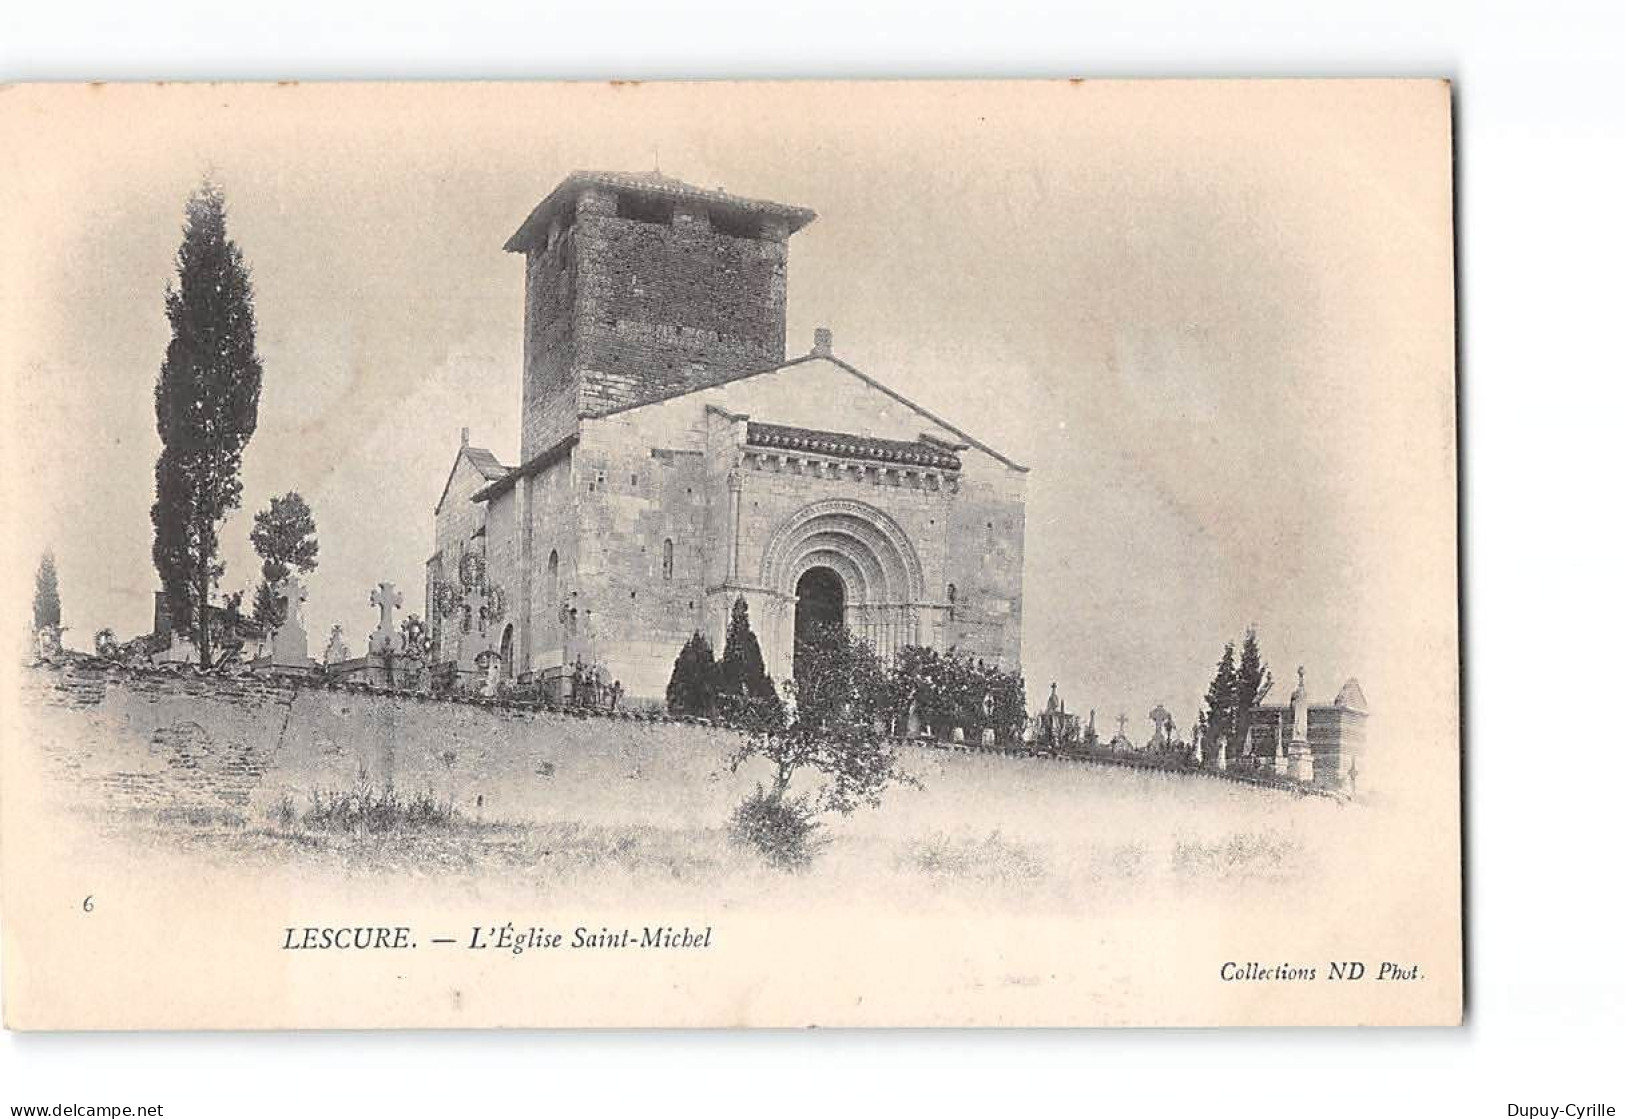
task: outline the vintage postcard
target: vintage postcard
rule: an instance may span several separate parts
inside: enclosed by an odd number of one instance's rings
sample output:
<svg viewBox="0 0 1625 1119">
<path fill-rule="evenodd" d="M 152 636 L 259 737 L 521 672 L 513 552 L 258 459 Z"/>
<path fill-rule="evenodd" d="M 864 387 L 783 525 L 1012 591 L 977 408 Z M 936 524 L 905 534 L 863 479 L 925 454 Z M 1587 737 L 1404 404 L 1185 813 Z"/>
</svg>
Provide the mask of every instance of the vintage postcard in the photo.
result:
<svg viewBox="0 0 1625 1119">
<path fill-rule="evenodd" d="M 1451 109 L 1444 81 L 20 85 L 0 91 L 0 374 L 5 498 L 0 829 L 5 1021 L 13 1029 L 125 1028 L 1452 1025 L 1462 1012 Z"/>
</svg>

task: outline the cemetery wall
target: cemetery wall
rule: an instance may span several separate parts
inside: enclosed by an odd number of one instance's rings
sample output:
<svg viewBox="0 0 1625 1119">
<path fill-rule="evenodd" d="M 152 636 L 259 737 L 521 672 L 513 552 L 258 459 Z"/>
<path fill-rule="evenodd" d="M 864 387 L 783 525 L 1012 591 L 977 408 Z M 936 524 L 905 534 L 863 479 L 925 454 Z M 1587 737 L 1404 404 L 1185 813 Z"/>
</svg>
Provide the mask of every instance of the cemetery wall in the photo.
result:
<svg viewBox="0 0 1625 1119">
<path fill-rule="evenodd" d="M 474 817 L 513 822 L 565 822 L 587 827 L 721 828 L 734 804 L 767 774 L 760 761 L 731 774 L 726 761 L 740 741 L 737 732 L 716 727 L 600 716 L 582 717 L 476 701 L 455 701 L 255 676 L 211 679 L 185 670 L 133 671 L 98 661 L 26 670 L 22 700 L 27 745 L 91 804 L 123 808 L 208 810 L 264 827 L 285 796 L 302 812 L 312 792 L 350 789 L 363 774 L 376 786 L 388 781 L 406 795 L 425 790 Z M 1224 802 L 1241 813 L 1267 810 L 1268 797 L 1291 794 L 1189 775 L 1075 764 L 1048 758 L 905 746 L 902 763 L 923 787 L 893 789 L 879 810 L 863 810 L 833 824 L 847 834 L 909 839 L 948 834 L 1049 840 L 1076 825 L 1080 810 L 1101 811 L 1105 796 L 1121 812 L 1144 812 L 1147 797 L 1173 805 Z"/>
</svg>

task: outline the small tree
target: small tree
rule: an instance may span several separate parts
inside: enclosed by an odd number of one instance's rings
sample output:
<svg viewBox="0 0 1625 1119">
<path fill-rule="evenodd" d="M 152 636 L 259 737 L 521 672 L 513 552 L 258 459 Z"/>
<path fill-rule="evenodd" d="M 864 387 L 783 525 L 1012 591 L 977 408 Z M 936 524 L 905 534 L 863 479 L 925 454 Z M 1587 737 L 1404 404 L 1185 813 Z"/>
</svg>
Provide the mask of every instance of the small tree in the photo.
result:
<svg viewBox="0 0 1625 1119">
<path fill-rule="evenodd" d="M 1218 745 L 1222 737 L 1230 742 L 1229 752 L 1235 751 L 1234 731 L 1238 681 L 1235 659 L 1234 642 L 1227 642 L 1204 700 L 1204 713 L 1206 717 L 1206 740 L 1203 745 L 1204 764 L 1214 768 L 1217 764 Z"/>
<path fill-rule="evenodd" d="M 177 276 L 166 291 L 166 311 L 171 334 L 155 392 L 155 414 L 162 447 L 155 469 L 156 500 L 150 511 L 155 533 L 152 554 L 176 629 L 193 632 L 203 664 L 210 662 L 207 610 L 213 587 L 225 571 L 218 557 L 218 523 L 240 504 L 242 455 L 257 425 L 262 370 L 256 347 L 252 289 L 240 249 L 227 237 L 224 195 L 216 185 L 207 182 L 188 199 L 182 242 L 176 258 Z"/>
<path fill-rule="evenodd" d="M 667 709 L 674 715 L 697 717 L 709 716 L 715 712 L 717 695 L 717 665 L 711 645 L 704 635 L 696 631 L 685 644 L 676 658 L 666 692 Z"/>
<path fill-rule="evenodd" d="M 717 703 L 723 715 L 741 721 L 774 723 L 782 720 L 782 706 L 776 688 L 767 674 L 759 643 L 750 625 L 748 605 L 741 595 L 733 604 L 723 655 L 717 670 Z"/>
<path fill-rule="evenodd" d="M 47 551 L 42 555 L 37 569 L 33 602 L 33 624 L 35 633 L 48 627 L 55 629 L 61 626 L 61 608 L 56 567 L 53 553 Z"/>
<path fill-rule="evenodd" d="M 911 704 L 920 719 L 937 729 L 960 727 L 978 738 L 982 729 L 990 727 L 1002 738 L 1018 737 L 1026 718 L 1025 685 L 1021 676 L 951 650 L 946 655 L 928 647 L 906 646 L 895 656 L 891 674 L 892 717 L 905 720 Z"/>
<path fill-rule="evenodd" d="M 1019 740 L 1027 719 L 1027 704 L 1024 678 L 1019 673 L 1004 671 L 992 665 L 983 665 L 981 675 L 982 703 L 979 708 L 978 729 L 990 726 L 1001 741 Z"/>
<path fill-rule="evenodd" d="M 256 590 L 253 610 L 255 620 L 264 626 L 273 628 L 283 623 L 283 603 L 271 589 L 296 570 L 305 575 L 317 567 L 318 544 L 312 511 L 299 493 L 291 492 L 272 499 L 266 508 L 256 513 L 250 539 L 256 553 L 262 559 L 261 580 Z"/>
<path fill-rule="evenodd" d="M 906 728 L 910 710 L 923 723 L 935 725 L 944 707 L 945 676 L 947 669 L 943 658 L 936 649 L 926 646 L 908 645 L 897 651 L 892 664 L 891 714 L 894 731 Z"/>
<path fill-rule="evenodd" d="M 749 758 L 760 757 L 772 764 L 772 777 L 735 811 L 732 830 L 736 839 L 752 845 L 778 865 L 799 865 L 807 860 L 819 815 L 829 812 L 848 814 L 861 805 L 877 805 L 885 788 L 894 783 L 917 784 L 903 772 L 881 726 L 894 702 L 887 674 L 871 648 L 840 625 L 818 627 L 797 645 L 794 682 L 795 714 L 788 727 L 764 727 L 751 734 L 729 762 L 735 770 Z M 817 790 L 791 795 L 791 786 L 798 773 L 814 773 L 822 780 Z"/>
<path fill-rule="evenodd" d="M 1236 678 L 1235 726 L 1232 741 L 1237 749 L 1245 742 L 1254 712 L 1267 696 L 1273 683 L 1268 667 L 1261 659 L 1255 627 L 1249 626 L 1244 635 Z"/>
</svg>

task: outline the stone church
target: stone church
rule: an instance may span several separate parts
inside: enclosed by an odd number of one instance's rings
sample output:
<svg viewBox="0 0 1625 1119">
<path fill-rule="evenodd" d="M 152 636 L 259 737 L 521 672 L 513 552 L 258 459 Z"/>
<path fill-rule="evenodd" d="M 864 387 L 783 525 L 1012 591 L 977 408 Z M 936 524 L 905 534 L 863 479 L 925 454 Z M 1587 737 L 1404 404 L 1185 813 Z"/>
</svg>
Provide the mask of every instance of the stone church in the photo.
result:
<svg viewBox="0 0 1625 1119">
<path fill-rule="evenodd" d="M 809 209 L 702 189 L 662 175 L 575 172 L 534 209 L 504 246 L 526 262 L 520 461 L 509 467 L 464 437 L 435 510 L 435 550 L 425 568 L 434 661 L 470 674 L 500 656 L 499 670 L 508 680 L 557 686 L 576 664 L 596 665 L 633 699 L 662 699 L 674 659 L 693 631 L 705 632 L 720 656 L 731 604 L 743 595 L 772 677 L 791 676 L 796 635 L 815 622 L 841 619 L 885 657 L 907 643 L 953 648 L 1011 669 L 1020 665 L 1025 468 L 836 356 L 828 330 L 817 331 L 809 353 L 786 357 L 786 267 L 790 238 L 816 217 Z"/>
</svg>

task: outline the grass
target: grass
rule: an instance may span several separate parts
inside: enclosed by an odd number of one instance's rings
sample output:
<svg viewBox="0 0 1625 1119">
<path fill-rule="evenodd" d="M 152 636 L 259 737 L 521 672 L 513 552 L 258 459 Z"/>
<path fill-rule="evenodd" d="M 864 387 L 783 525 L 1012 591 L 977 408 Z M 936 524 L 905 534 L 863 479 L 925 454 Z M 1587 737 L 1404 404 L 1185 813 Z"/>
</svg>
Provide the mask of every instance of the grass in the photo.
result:
<svg viewBox="0 0 1625 1119">
<path fill-rule="evenodd" d="M 674 810 L 667 801 L 572 771 L 568 797 L 546 781 L 530 799 L 511 798 L 497 818 L 434 789 L 358 780 L 347 788 L 283 786 L 246 815 L 223 808 L 177 807 L 127 814 L 124 823 L 147 844 L 172 846 L 234 872 L 335 880 L 435 879 L 436 888 L 482 895 L 498 889 L 583 903 L 774 908 L 838 903 L 880 910 L 1118 912 L 1185 898 L 1272 898 L 1285 886 L 1322 881 L 1358 815 L 1338 804 L 1172 773 L 924 754 L 909 761 L 922 775 L 922 787 L 896 790 L 880 807 L 829 820 L 803 838 L 811 859 L 765 857 L 760 844 L 739 841 L 760 832 L 783 840 L 783 821 L 730 818 L 739 794 L 720 781 L 696 787 L 697 801 Z"/>
<path fill-rule="evenodd" d="M 443 832 L 469 828 L 472 824 L 448 801 L 437 801 L 429 792 L 421 790 L 404 797 L 389 784 L 380 789 L 364 782 L 348 790 L 312 792 L 309 807 L 300 817 L 295 815 L 289 798 L 285 797 L 275 810 L 276 820 L 286 828 L 293 822 L 308 830 L 360 835 L 402 832 Z"/>
</svg>

